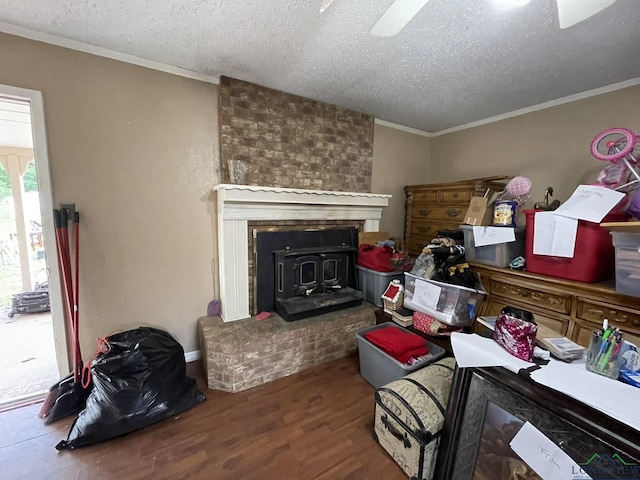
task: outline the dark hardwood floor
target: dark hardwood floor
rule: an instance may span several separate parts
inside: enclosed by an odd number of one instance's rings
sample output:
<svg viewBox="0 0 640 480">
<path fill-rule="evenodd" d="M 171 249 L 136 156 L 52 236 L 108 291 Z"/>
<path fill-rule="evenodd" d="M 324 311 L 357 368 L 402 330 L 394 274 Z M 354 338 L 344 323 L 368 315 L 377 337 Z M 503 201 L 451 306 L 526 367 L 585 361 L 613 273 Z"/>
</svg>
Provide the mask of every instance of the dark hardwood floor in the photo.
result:
<svg viewBox="0 0 640 480">
<path fill-rule="evenodd" d="M 73 417 L 47 426 L 36 416 L 40 405 L 32 405 L 0 414 L 0 479 L 212 479 L 216 480 L 235 479 L 360 479 L 403 480 L 407 477 L 386 452 L 371 438 L 375 391 L 359 374 L 358 356 L 349 356 L 244 392 L 232 394 L 208 389 L 199 363 L 189 364 L 189 371 L 207 397 L 207 401 L 180 415 L 139 431 L 98 444 L 70 451 L 58 452 L 53 447 L 67 435 Z"/>
</svg>

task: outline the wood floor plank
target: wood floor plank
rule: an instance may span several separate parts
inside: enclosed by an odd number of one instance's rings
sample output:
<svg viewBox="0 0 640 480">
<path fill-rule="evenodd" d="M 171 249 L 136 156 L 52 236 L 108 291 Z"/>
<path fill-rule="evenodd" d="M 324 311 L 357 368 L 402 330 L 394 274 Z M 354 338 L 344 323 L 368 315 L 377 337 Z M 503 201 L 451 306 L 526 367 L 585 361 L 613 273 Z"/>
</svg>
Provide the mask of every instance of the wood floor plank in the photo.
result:
<svg viewBox="0 0 640 480">
<path fill-rule="evenodd" d="M 188 370 L 207 397 L 207 401 L 186 412 L 147 428 L 118 438 L 72 451 L 58 452 L 54 449 L 56 443 L 67 436 L 73 417 L 47 426 L 36 416 L 40 405 L 32 405 L 0 414 L 0 478 L 9 480 L 46 478 L 52 480 L 166 479 L 267 480 L 297 479 L 304 480 L 366 479 L 403 480 L 407 478 L 387 453 L 374 441 L 371 432 L 373 426 L 374 390 L 359 374 L 358 357 L 351 356 L 236 394 L 206 389 L 204 374 L 199 364 L 189 364 Z"/>
</svg>

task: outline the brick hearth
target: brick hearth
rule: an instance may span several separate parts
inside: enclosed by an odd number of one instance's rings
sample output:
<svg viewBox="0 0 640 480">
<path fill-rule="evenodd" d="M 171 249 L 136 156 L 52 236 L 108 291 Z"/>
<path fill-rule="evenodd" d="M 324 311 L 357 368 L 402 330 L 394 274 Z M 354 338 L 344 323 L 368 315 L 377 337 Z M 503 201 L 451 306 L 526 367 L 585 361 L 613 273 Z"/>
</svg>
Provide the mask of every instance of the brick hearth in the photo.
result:
<svg viewBox="0 0 640 480">
<path fill-rule="evenodd" d="M 357 349 L 356 331 L 375 324 L 375 306 L 367 303 L 360 306 L 293 322 L 286 322 L 275 314 L 263 321 L 258 321 L 253 318 L 224 323 L 220 317 L 202 317 L 198 320 L 202 357 L 207 376 L 209 388 L 231 392 L 239 392 L 301 371 L 322 363 L 348 355 Z"/>
</svg>

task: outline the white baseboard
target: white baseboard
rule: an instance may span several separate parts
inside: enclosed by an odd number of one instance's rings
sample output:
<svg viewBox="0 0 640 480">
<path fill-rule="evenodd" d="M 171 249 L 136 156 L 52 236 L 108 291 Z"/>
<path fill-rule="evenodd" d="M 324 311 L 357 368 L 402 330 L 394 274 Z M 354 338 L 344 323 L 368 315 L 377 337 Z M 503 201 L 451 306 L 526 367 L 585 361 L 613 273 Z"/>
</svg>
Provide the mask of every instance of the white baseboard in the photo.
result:
<svg viewBox="0 0 640 480">
<path fill-rule="evenodd" d="M 185 355 L 185 360 L 187 363 L 195 361 L 200 360 L 201 356 L 200 350 L 195 350 L 197 351 L 185 352 L 184 357 Z"/>
</svg>

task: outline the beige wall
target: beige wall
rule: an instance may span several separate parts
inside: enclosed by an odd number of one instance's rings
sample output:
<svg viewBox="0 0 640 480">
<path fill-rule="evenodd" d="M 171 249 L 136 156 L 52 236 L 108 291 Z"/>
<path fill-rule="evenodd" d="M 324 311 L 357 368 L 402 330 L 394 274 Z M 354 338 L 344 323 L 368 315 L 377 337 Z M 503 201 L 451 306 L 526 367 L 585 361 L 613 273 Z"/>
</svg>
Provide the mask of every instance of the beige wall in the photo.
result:
<svg viewBox="0 0 640 480">
<path fill-rule="evenodd" d="M 54 202 L 75 202 L 82 216 L 80 235 L 81 290 L 80 301 L 81 343 L 86 360 L 95 349 L 97 336 L 102 337 L 115 330 L 134 328 L 143 324 L 157 326 L 171 332 L 187 351 L 197 350 L 196 322 L 213 296 L 211 265 L 213 246 L 211 188 L 217 181 L 217 86 L 12 36 L 0 34 L 0 83 L 43 92 Z"/>
<path fill-rule="evenodd" d="M 218 93 L 217 86 L 0 33 L 0 83 L 43 91 L 54 201 L 74 201 L 83 215 L 81 231 L 81 291 L 80 308 L 82 348 L 86 358 L 95 348 L 95 337 L 149 323 L 170 331 L 188 351 L 197 350 L 196 322 L 213 296 L 211 266 L 215 234 L 210 190 L 218 181 Z M 394 195 L 384 213 L 380 228 L 402 238 L 404 226 L 404 185 L 456 180 L 497 174 L 526 175 L 534 181 L 534 198 L 538 201 L 547 185 L 552 185 L 563 201 L 580 182 L 592 182 L 604 165 L 589 155 L 589 143 L 597 132 L 612 126 L 624 126 L 640 131 L 640 86 L 433 138 L 429 138 L 376 124 L 374 133 L 372 191 Z"/>
<path fill-rule="evenodd" d="M 640 133 L 640 85 L 625 89 L 484 125 L 432 138 L 430 177 L 430 182 L 452 181 L 477 177 L 502 174 L 527 176 L 533 181 L 532 195 L 529 204 L 541 200 L 546 186 L 553 186 L 556 199 L 566 200 L 578 184 L 594 182 L 599 172 L 607 165 L 591 156 L 589 150 L 591 141 L 599 132 L 612 127 L 626 127 Z"/>
<path fill-rule="evenodd" d="M 384 208 L 380 227 L 380 231 L 389 231 L 392 236 L 404 238 L 405 205 L 404 186 L 414 184 L 429 183 L 429 169 L 431 138 L 377 124 L 375 124 L 374 135 L 372 185 L 372 193 L 378 193 L 393 194 L 388 207 Z"/>
</svg>

